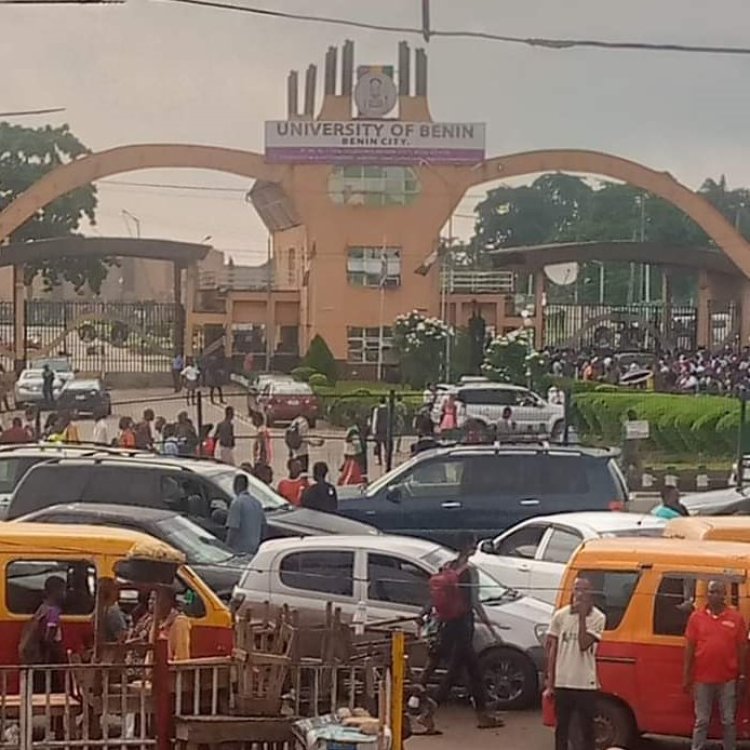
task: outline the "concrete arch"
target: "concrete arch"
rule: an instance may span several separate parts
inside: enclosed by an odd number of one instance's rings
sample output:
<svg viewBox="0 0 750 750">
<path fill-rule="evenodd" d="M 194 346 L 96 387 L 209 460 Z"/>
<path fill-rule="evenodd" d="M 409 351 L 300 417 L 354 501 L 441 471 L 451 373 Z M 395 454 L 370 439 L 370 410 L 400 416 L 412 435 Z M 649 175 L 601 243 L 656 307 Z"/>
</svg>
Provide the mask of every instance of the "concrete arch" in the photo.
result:
<svg viewBox="0 0 750 750">
<path fill-rule="evenodd" d="M 496 157 L 486 160 L 472 169 L 465 189 L 491 181 L 530 174 L 561 171 L 565 172 L 595 174 L 620 180 L 654 194 L 671 203 L 693 219 L 742 271 L 750 279 L 750 245 L 721 213 L 702 197 L 679 182 L 669 172 L 659 172 L 632 161 L 609 154 L 594 151 L 562 149 L 526 152 Z"/>
<path fill-rule="evenodd" d="M 0 213 L 0 241 L 8 236 L 30 218 L 36 211 L 69 192 L 97 180 L 120 173 L 153 168 L 185 168 L 204 169 L 224 172 L 254 179 L 281 182 L 289 167 L 282 165 L 270 165 L 266 163 L 263 155 L 253 152 L 210 146 L 167 144 L 145 144 L 119 147 L 88 155 L 60 166 L 48 173 L 23 193 Z"/>
</svg>

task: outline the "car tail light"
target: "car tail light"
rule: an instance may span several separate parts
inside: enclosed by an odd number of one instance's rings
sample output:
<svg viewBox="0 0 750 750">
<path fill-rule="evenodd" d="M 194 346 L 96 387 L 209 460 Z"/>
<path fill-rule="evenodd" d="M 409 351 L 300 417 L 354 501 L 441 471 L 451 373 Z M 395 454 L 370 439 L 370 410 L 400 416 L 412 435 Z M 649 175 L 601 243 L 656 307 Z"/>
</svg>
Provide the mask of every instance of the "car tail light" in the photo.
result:
<svg viewBox="0 0 750 750">
<path fill-rule="evenodd" d="M 625 510 L 625 505 L 624 501 L 620 500 L 614 500 L 609 503 L 608 507 L 610 511 L 620 512 Z"/>
</svg>

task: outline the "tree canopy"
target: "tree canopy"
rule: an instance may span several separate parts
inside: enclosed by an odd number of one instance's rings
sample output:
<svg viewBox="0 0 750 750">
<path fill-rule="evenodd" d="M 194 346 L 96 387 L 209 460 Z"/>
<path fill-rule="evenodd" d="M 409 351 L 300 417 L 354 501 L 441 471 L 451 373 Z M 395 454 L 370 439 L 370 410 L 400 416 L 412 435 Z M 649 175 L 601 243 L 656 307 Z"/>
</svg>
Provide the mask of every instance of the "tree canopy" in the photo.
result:
<svg viewBox="0 0 750 750">
<path fill-rule="evenodd" d="M 56 167 L 90 152 L 67 126 L 31 128 L 0 122 L 0 209 L 4 208 L 45 174 Z M 70 192 L 42 208 L 12 234 L 11 240 L 19 242 L 76 235 L 85 218 L 94 223 L 97 204 L 96 188 L 91 185 Z M 88 283 L 92 291 L 98 293 L 113 261 L 109 259 L 67 257 L 50 259 L 28 264 L 24 267 L 25 283 L 30 284 L 36 275 L 41 275 L 48 290 L 64 281 L 70 281 L 78 292 Z"/>
<path fill-rule="evenodd" d="M 601 241 L 644 241 L 687 246 L 708 246 L 712 244 L 705 232 L 689 217 L 669 202 L 629 185 L 607 181 L 593 181 L 562 173 L 541 175 L 529 185 L 515 187 L 501 186 L 488 192 L 486 199 L 477 205 L 475 232 L 470 244 L 470 255 L 478 265 L 488 265 L 487 250 L 505 247 L 572 242 Z M 744 188 L 728 189 L 725 178 L 706 179 L 698 192 L 712 204 L 750 240 L 750 190 Z M 629 270 L 626 264 L 607 264 L 607 301 L 616 304 L 626 303 Z M 585 263 L 579 276 L 578 290 L 583 292 L 583 301 L 594 301 L 599 264 Z M 687 293 L 686 284 L 677 282 L 683 296 Z M 658 280 L 655 273 L 652 283 L 658 296 Z"/>
</svg>

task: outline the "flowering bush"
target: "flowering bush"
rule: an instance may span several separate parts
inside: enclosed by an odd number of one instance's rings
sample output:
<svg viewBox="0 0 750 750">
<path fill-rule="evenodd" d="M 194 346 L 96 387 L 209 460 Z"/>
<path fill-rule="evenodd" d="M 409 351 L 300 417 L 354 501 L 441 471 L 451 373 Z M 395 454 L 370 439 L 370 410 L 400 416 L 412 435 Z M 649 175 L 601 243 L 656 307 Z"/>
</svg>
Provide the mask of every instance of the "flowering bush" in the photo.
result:
<svg viewBox="0 0 750 750">
<path fill-rule="evenodd" d="M 525 385 L 536 382 L 545 372 L 547 368 L 545 356 L 532 348 L 531 337 L 527 331 L 521 329 L 498 336 L 487 346 L 484 361 L 481 367 L 482 373 L 491 380 L 519 385 Z"/>
<path fill-rule="evenodd" d="M 440 319 L 426 316 L 415 310 L 410 313 L 398 316 L 393 323 L 393 339 L 394 347 L 400 363 L 402 379 L 415 388 L 423 388 L 426 383 L 437 381 L 444 365 L 446 345 L 446 339 L 453 336 L 453 330 Z"/>
</svg>

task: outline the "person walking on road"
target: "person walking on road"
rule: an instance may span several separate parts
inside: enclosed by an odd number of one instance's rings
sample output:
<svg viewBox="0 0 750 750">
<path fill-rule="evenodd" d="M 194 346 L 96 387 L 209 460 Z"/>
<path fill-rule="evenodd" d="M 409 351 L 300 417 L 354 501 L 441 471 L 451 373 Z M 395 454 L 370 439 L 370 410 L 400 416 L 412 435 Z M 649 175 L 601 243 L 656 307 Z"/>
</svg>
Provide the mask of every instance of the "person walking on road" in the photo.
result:
<svg viewBox="0 0 750 750">
<path fill-rule="evenodd" d="M 726 584 L 719 580 L 709 581 L 707 593 L 707 607 L 692 613 L 687 623 L 683 686 L 686 693 L 693 693 L 695 718 L 691 750 L 703 750 L 706 744 L 710 720 L 714 704 L 718 702 L 723 732 L 723 750 L 736 750 L 736 715 L 738 702 L 744 697 L 746 683 L 747 631 L 745 623 L 738 611 L 726 605 Z"/>
<path fill-rule="evenodd" d="M 155 419 L 155 414 L 152 409 L 148 408 L 144 410 L 142 419 L 135 428 L 135 441 L 136 447 L 140 450 L 144 450 L 149 451 L 153 449 L 154 443 L 152 426 Z"/>
<path fill-rule="evenodd" d="M 384 452 L 388 437 L 388 429 L 389 409 L 385 397 L 381 396 L 378 404 L 373 410 L 371 420 L 371 431 L 373 435 L 375 444 L 374 449 L 374 454 L 379 466 L 383 465 Z"/>
<path fill-rule="evenodd" d="M 606 619 L 604 613 L 594 606 L 590 581 L 579 577 L 574 584 L 572 603 L 559 609 L 554 613 L 549 627 L 547 650 L 548 657 L 546 695 L 555 699 L 557 721 L 555 731 L 555 750 L 595 750 L 595 734 L 594 729 L 595 701 L 599 686 L 596 664 L 596 649 L 604 630 Z M 580 733 L 580 744 L 571 742 L 570 730 L 574 717 L 578 718 Z"/>
<path fill-rule="evenodd" d="M 256 429 L 256 434 L 253 441 L 252 452 L 253 464 L 255 467 L 263 465 L 270 467 L 272 462 L 271 439 L 271 434 L 263 414 L 257 411 L 252 413 L 251 417 L 253 425 Z"/>
<path fill-rule="evenodd" d="M 185 365 L 185 361 L 183 355 L 178 352 L 173 359 L 172 368 L 172 375 L 174 390 L 175 393 L 179 393 L 182 388 L 182 375 Z"/>
<path fill-rule="evenodd" d="M 366 456 L 364 442 L 359 427 L 356 422 L 354 415 L 351 416 L 352 424 L 348 429 L 345 438 L 344 455 L 344 459 L 339 478 L 338 484 L 342 486 L 351 485 L 360 485 L 364 483 L 365 472 L 364 468 Z"/>
<path fill-rule="evenodd" d="M 438 632 L 436 644 L 420 679 L 425 690 L 432 675 L 443 659 L 447 659 L 448 667 L 436 696 L 436 702 L 441 705 L 448 699 L 451 690 L 465 669 L 468 678 L 468 686 L 477 716 L 477 725 L 479 729 L 501 727 L 504 723 L 501 719 L 490 714 L 487 709 L 487 695 L 474 645 L 475 614 L 497 639 L 495 630 L 488 618 L 478 595 L 478 583 L 476 571 L 469 563 L 469 558 L 475 549 L 473 545 L 463 550 L 455 560 L 444 565 L 439 572 L 431 577 L 429 583 L 432 615 L 436 621 Z"/>
<path fill-rule="evenodd" d="M 196 404 L 197 400 L 196 394 L 199 382 L 200 372 L 198 368 L 193 362 L 192 358 L 188 358 L 185 366 L 181 372 L 181 376 L 185 384 L 186 390 L 186 397 L 187 405 Z"/>
<path fill-rule="evenodd" d="M 51 406 L 54 404 L 54 385 L 55 375 L 54 371 L 50 368 L 49 364 L 45 363 L 42 372 L 42 388 L 43 400 L 46 405 Z"/>
<path fill-rule="evenodd" d="M 310 437 L 309 433 L 310 427 L 308 420 L 304 415 L 298 415 L 290 424 L 285 433 L 284 439 L 288 449 L 290 458 L 298 458 L 301 462 L 303 474 L 308 474 L 309 470 L 310 452 L 310 447 L 314 445 L 319 446 L 323 446 L 323 440 Z"/>
<path fill-rule="evenodd" d="M 338 497 L 335 487 L 327 481 L 327 477 L 329 469 L 326 463 L 321 461 L 314 464 L 313 469 L 313 475 L 314 483 L 306 488 L 303 492 L 301 498 L 301 506 L 307 508 L 324 512 L 335 513 L 338 509 Z"/>
<path fill-rule="evenodd" d="M 224 463 L 235 465 L 234 449 L 236 444 L 234 428 L 234 409 L 231 405 L 225 408 L 225 417 L 216 427 L 215 435 L 217 446 L 217 458 Z"/>
<path fill-rule="evenodd" d="M 251 496 L 248 491 L 249 484 L 248 477 L 243 473 L 238 473 L 234 480 L 234 491 L 236 495 L 230 506 L 226 522 L 227 530 L 227 544 L 236 552 L 242 554 L 255 554 L 263 539 L 266 527 L 266 519 L 264 510 L 259 500 Z"/>
<path fill-rule="evenodd" d="M 20 417 L 14 417 L 10 428 L 4 430 L 0 436 L 0 443 L 26 443 L 31 441 L 27 432 L 24 428 Z"/>
</svg>

